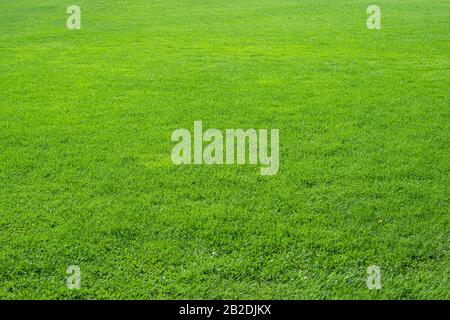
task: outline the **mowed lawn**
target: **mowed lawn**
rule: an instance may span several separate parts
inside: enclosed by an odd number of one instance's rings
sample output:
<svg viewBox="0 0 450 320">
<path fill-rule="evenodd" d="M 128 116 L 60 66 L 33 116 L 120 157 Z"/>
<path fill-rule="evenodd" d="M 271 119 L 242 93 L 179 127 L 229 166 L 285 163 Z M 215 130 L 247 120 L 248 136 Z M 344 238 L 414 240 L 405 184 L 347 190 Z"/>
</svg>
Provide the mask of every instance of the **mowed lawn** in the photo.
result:
<svg viewBox="0 0 450 320">
<path fill-rule="evenodd" d="M 367 8 L 374 1 L 352 0 L 171 0 L 21 1 L 1 0 L 0 9 L 0 299 L 450 299 L 449 142 L 450 3 L 446 0 L 376 0 L 381 9 L 381 30 L 367 30 Z M 174 165 L 171 160 L 171 132 L 182 127 L 192 130 L 195 120 L 202 120 L 204 128 L 280 129 L 280 170 L 275 176 L 260 176 L 260 165 Z M 66 8 L 73 4 L 81 6 L 81 30 L 66 29 Z M 382 290 L 369 290 L 366 284 L 367 266 L 380 266 Z M 81 290 L 69 290 L 66 285 L 68 265 L 81 266 Z"/>
</svg>

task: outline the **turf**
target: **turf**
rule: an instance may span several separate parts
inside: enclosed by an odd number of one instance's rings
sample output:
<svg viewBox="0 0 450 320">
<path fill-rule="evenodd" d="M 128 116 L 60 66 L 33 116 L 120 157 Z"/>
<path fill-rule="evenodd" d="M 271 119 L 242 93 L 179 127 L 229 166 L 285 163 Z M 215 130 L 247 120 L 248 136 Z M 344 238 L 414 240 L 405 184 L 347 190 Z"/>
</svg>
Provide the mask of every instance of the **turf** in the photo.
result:
<svg viewBox="0 0 450 320">
<path fill-rule="evenodd" d="M 171 0 L 23 1 L 1 0 L 0 11 L 0 299 L 449 299 L 449 157 L 449 41 L 450 3 L 446 0 L 377 0 L 382 11 L 381 30 L 366 29 L 367 8 L 373 1 L 291 0 Z M 192 129 L 195 120 L 201 120 L 206 128 L 280 129 L 280 172 L 274 176 L 260 176 L 258 166 L 174 166 L 171 160 L 171 131 L 180 128 Z M 382 290 L 369 290 L 366 285 L 366 267 L 378 264 L 382 273 Z M 81 30 L 66 29 L 66 8 L 73 3 L 81 6 Z M 69 265 L 81 266 L 81 290 L 69 290 L 66 286 L 66 270 Z"/>
</svg>

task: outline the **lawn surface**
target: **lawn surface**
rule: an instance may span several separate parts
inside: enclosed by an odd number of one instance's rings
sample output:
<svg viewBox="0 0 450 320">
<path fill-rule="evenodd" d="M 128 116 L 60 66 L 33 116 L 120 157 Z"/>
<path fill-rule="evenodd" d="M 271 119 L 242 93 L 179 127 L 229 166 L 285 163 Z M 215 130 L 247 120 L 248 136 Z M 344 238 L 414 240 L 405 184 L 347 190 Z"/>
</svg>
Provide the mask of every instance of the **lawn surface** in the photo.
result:
<svg viewBox="0 0 450 320">
<path fill-rule="evenodd" d="M 71 2 L 51 0 L 1 0 L 0 11 L 0 298 L 19 299 L 308 299 L 449 299 L 449 244 L 450 238 L 449 195 L 450 3 L 446 0 L 381 0 L 376 2 L 382 9 L 381 31 L 366 29 L 367 8 L 374 1 L 290 0 L 104 0 Z M 171 160 L 171 131 L 180 128 L 193 129 L 194 120 L 202 120 L 204 128 L 280 129 L 280 172 L 274 176 L 260 176 L 259 166 L 174 166 Z M 81 6 L 81 30 L 66 29 L 66 8 L 73 3 Z M 81 266 L 81 290 L 69 290 L 66 286 L 66 270 L 69 265 Z M 366 268 L 371 265 L 381 266 L 382 290 L 368 290 Z"/>
</svg>

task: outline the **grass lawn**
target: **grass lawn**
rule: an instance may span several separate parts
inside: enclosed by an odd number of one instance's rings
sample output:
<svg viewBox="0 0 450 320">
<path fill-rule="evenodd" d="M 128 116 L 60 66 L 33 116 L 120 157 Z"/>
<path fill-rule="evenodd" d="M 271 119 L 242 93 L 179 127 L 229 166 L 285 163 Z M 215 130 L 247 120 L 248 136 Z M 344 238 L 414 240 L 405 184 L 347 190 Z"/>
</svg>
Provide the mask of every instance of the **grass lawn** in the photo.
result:
<svg viewBox="0 0 450 320">
<path fill-rule="evenodd" d="M 170 0 L 22 1 L 1 0 L 0 8 L 0 299 L 450 299 L 449 129 L 450 7 L 448 0 L 376 0 L 381 9 L 381 31 L 366 28 L 367 7 L 375 1 L 355 0 Z M 261 176 L 257 165 L 174 165 L 171 160 L 171 132 L 179 128 L 193 129 L 194 120 L 201 120 L 205 128 L 280 129 L 280 170 L 275 176 Z M 66 8 L 73 3 L 81 7 L 81 30 L 66 29 Z M 368 290 L 366 269 L 372 264 L 381 267 L 382 290 Z M 69 290 L 66 285 L 68 265 L 81 266 L 81 290 Z"/>
</svg>

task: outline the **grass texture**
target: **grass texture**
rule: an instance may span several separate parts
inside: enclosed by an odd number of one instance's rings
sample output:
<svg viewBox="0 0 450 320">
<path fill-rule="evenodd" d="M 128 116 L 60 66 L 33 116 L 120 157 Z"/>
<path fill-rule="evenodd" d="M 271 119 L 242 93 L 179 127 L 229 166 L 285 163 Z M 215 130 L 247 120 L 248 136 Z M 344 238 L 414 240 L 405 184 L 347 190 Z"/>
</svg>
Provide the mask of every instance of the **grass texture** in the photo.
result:
<svg viewBox="0 0 450 320">
<path fill-rule="evenodd" d="M 369 30 L 366 26 L 368 1 L 356 0 L 176 0 L 17 1 L 1 0 L 0 7 L 0 299 L 449 299 L 449 168 L 449 101 L 450 3 L 446 0 L 380 0 L 382 30 Z M 260 176 L 258 165 L 197 166 L 175 166 L 171 160 L 171 131 L 180 128 L 192 129 L 195 120 L 202 120 L 205 128 L 280 129 L 280 170 L 276 176 Z M 81 7 L 81 30 L 66 29 L 66 8 L 73 3 Z M 381 267 L 382 290 L 368 290 L 366 268 L 372 264 Z M 66 270 L 69 265 L 81 266 L 81 290 L 68 290 Z"/>
</svg>

